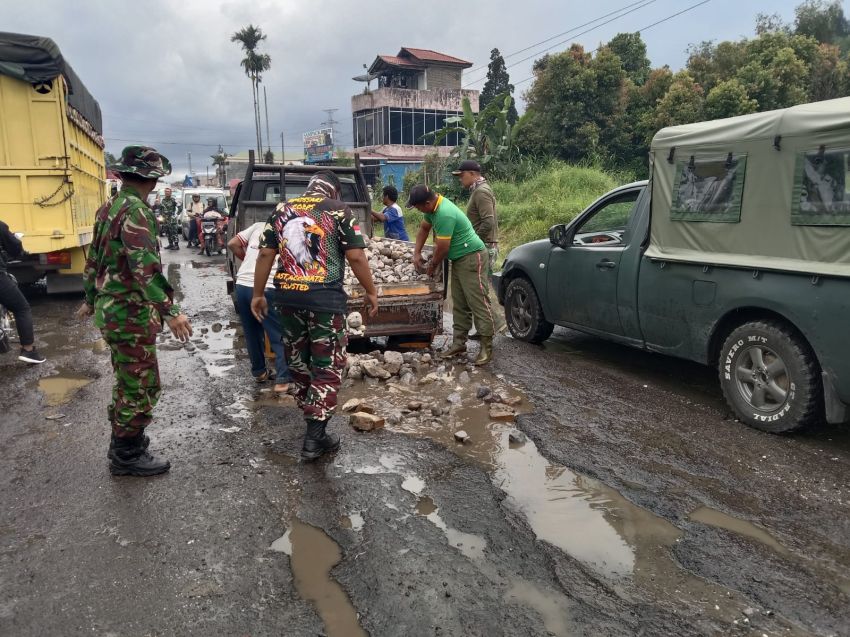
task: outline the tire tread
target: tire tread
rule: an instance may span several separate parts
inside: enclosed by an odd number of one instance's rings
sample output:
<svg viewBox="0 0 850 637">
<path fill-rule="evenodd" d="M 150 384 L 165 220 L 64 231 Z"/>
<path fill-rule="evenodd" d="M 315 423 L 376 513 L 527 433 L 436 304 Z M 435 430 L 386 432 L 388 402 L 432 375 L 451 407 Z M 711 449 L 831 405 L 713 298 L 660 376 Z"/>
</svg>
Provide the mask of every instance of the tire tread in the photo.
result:
<svg viewBox="0 0 850 637">
<path fill-rule="evenodd" d="M 808 402 L 804 406 L 802 413 L 795 423 L 791 426 L 780 429 L 758 428 L 775 433 L 790 433 L 816 424 L 820 421 L 823 403 L 823 392 L 820 382 L 819 365 L 815 356 L 810 347 L 793 331 L 784 323 L 777 320 L 763 319 L 744 323 L 733 328 L 724 340 L 718 364 L 719 376 L 725 402 L 737 414 L 737 409 L 726 390 L 723 375 L 723 357 L 730 348 L 734 333 L 745 326 L 755 330 L 773 331 L 777 332 L 788 341 L 789 346 L 797 357 L 801 364 L 802 375 L 801 382 L 808 386 Z"/>
<path fill-rule="evenodd" d="M 516 285 L 522 285 L 527 286 L 527 291 L 532 295 L 534 302 L 533 318 L 536 327 L 528 337 L 523 340 L 533 344 L 538 344 L 543 342 L 549 338 L 554 330 L 554 324 L 548 321 L 545 317 L 536 291 L 533 284 L 529 280 L 524 277 L 519 277 L 510 281 L 506 290 L 505 297 L 505 301 L 506 319 L 508 312 L 508 304 L 510 300 L 510 296 L 511 288 Z"/>
</svg>

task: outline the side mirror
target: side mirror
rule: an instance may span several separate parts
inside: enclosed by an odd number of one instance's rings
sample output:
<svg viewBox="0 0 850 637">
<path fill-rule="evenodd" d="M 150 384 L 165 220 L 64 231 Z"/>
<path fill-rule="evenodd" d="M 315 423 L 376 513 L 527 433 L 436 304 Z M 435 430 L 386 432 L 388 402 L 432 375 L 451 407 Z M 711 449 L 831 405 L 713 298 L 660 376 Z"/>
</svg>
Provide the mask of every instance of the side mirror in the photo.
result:
<svg viewBox="0 0 850 637">
<path fill-rule="evenodd" d="M 566 224 L 558 224 L 551 227 L 549 231 L 549 241 L 555 246 L 565 249 L 569 247 L 571 243 L 573 233 L 568 230 Z"/>
</svg>

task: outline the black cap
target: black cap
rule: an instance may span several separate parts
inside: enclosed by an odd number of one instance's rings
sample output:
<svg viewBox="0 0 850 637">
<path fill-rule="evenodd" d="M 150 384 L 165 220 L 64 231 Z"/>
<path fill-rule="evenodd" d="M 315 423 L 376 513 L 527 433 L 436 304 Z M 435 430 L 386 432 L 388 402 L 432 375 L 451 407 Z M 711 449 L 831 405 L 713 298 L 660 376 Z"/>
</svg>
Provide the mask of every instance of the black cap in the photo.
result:
<svg viewBox="0 0 850 637">
<path fill-rule="evenodd" d="M 434 196 L 434 194 L 429 187 L 423 184 L 419 184 L 414 186 L 410 191 L 407 206 L 409 208 L 419 204 L 425 203 L 431 200 Z"/>
<path fill-rule="evenodd" d="M 452 172 L 453 175 L 458 175 L 462 172 L 466 171 L 481 172 L 481 166 L 477 161 L 473 160 L 464 160 L 455 171 Z"/>
</svg>

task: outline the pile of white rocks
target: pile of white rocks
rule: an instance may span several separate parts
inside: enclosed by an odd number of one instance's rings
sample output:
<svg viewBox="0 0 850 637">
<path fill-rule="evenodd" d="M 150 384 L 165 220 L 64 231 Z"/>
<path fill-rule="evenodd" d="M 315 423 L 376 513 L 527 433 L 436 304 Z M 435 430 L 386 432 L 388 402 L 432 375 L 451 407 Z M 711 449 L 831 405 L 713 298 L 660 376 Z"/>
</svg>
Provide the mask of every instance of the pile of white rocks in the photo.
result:
<svg viewBox="0 0 850 637">
<path fill-rule="evenodd" d="M 352 380 L 363 380 L 370 382 L 388 381 L 392 379 L 410 385 L 417 383 L 419 377 L 431 373 L 434 369 L 434 360 L 431 353 L 408 352 L 402 353 L 390 350 L 383 352 L 377 350 L 368 354 L 348 354 L 346 377 Z M 440 372 L 445 372 L 444 366 L 442 370 L 436 369 Z"/>
<path fill-rule="evenodd" d="M 425 274 L 416 273 L 413 263 L 414 244 L 406 242 L 375 237 L 366 240 L 367 246 L 366 251 L 374 283 L 396 283 L 416 281 L 426 281 L 430 278 Z M 357 279 L 348 267 L 344 283 L 348 286 L 357 284 Z M 425 248 L 422 255 L 426 260 L 430 258 L 430 248 Z"/>
</svg>

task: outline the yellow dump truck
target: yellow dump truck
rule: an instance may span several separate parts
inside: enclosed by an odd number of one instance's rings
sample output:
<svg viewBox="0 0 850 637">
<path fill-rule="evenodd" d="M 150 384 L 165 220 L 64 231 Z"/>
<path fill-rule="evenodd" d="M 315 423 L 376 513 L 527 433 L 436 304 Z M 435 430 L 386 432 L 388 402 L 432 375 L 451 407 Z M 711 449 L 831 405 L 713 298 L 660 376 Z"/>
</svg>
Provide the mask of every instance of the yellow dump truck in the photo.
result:
<svg viewBox="0 0 850 637">
<path fill-rule="evenodd" d="M 106 199 L 104 145 L 100 107 L 62 55 L 55 43 L 48 38 L 0 32 L 0 217 L 13 231 L 22 233 L 27 258 L 15 266 L 14 273 L 20 283 L 31 283 L 46 275 L 48 293 L 82 289 L 82 274 L 96 211 Z"/>
</svg>

